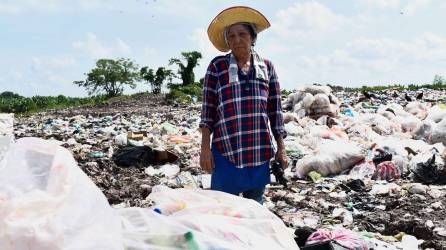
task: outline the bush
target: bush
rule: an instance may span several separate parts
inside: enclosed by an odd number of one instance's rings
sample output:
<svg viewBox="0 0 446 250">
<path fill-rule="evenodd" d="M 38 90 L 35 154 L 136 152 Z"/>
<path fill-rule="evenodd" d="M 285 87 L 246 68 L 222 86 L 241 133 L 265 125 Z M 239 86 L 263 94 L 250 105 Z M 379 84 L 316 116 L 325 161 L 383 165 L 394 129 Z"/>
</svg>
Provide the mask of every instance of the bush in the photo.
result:
<svg viewBox="0 0 446 250">
<path fill-rule="evenodd" d="M 282 89 L 281 92 L 281 96 L 284 98 L 288 97 L 292 92 L 292 91 L 286 89 Z"/>
<path fill-rule="evenodd" d="M 20 98 L 16 98 L 2 99 L 0 103 L 0 112 L 11 113 L 22 113 L 34 111 L 37 109 L 37 105 L 34 103 L 32 99 L 23 97 L 18 97 Z"/>
<path fill-rule="evenodd" d="M 50 96 L 34 96 L 29 98 L 18 95 L 8 91 L 6 92 L 0 93 L 0 112 L 11 113 L 30 113 L 50 109 L 65 108 L 75 106 L 87 105 L 102 104 L 106 103 L 107 99 L 105 96 L 100 96 L 84 98 L 78 98 L 68 97 L 61 95 L 56 97 Z"/>
<path fill-rule="evenodd" d="M 190 84 L 185 86 L 176 84 L 169 85 L 170 91 L 166 96 L 167 101 L 168 100 L 175 101 L 182 103 L 191 103 L 195 97 L 197 101 L 202 101 L 202 84 L 200 83 L 193 83 L 195 84 Z"/>
</svg>

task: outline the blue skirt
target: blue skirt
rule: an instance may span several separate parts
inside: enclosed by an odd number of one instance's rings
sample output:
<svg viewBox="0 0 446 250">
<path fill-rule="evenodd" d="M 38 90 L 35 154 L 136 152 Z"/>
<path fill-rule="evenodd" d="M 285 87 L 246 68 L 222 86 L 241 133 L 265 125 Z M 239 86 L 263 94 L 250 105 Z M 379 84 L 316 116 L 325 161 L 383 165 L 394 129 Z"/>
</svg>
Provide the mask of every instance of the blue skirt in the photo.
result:
<svg viewBox="0 0 446 250">
<path fill-rule="evenodd" d="M 253 167 L 237 168 L 235 164 L 231 162 L 222 155 L 214 148 L 211 149 L 214 157 L 214 167 L 211 180 L 211 189 L 237 195 L 243 192 L 250 190 L 262 188 L 266 185 L 270 183 L 269 161 L 260 166 Z"/>
</svg>

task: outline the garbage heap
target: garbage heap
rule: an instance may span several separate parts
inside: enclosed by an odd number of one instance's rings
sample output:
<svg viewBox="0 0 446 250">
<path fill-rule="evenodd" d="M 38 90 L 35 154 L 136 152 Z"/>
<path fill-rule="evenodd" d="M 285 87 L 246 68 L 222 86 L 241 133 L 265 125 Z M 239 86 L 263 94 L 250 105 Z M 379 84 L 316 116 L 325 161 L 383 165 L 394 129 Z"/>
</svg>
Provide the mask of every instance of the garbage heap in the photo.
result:
<svg viewBox="0 0 446 250">
<path fill-rule="evenodd" d="M 291 116 L 287 115 L 287 120 L 291 118 L 299 119 L 308 116 L 312 118 L 317 119 L 323 116 L 328 116 L 332 117 L 337 116 L 338 111 L 339 107 L 339 101 L 337 97 L 332 94 L 332 89 L 328 86 L 324 86 L 313 85 L 300 88 L 295 92 L 289 95 L 283 104 L 284 110 L 289 110 L 296 114 L 296 116 Z"/>
<path fill-rule="evenodd" d="M 445 91 L 422 90 L 425 92 L 401 92 L 389 95 L 385 92 L 352 93 L 340 92 L 335 94 L 337 98 L 328 105 L 330 91 L 322 85 L 304 88 L 288 97 L 284 102 L 284 108 L 289 110 L 285 115 L 285 127 L 289 135 L 285 140 L 287 151 L 292 160 L 292 166 L 286 174 L 297 186 L 294 192 L 278 191 L 271 191 L 271 209 L 275 208 L 285 221 L 297 228 L 296 234 L 304 239 L 299 245 L 304 245 L 309 234 L 315 231 L 324 230 L 334 233 L 337 227 L 354 230 L 360 238 L 372 239 L 376 244 L 375 249 L 398 247 L 405 249 L 432 248 L 436 249 L 445 247 L 446 232 L 444 227 L 433 219 L 441 216 L 437 209 L 444 208 L 446 175 L 446 118 Z M 325 107 L 339 105 L 331 109 L 339 111 L 314 115 L 313 102 L 307 101 L 315 99 L 318 95 L 325 100 Z M 314 88 L 320 91 L 327 89 L 325 93 L 316 92 L 308 93 Z M 290 110 L 290 103 L 295 107 Z"/>
<path fill-rule="evenodd" d="M 284 101 L 287 136 L 285 140 L 287 154 L 290 159 L 290 166 L 284 171 L 288 182 L 287 188 L 276 182 L 273 175 L 271 185 L 267 186 L 264 206 L 280 218 L 288 228 L 294 230 L 294 239 L 302 249 L 329 247 L 340 249 L 403 249 L 422 248 L 441 249 L 446 247 L 446 217 L 444 213 L 446 198 L 446 189 L 444 185 L 444 156 L 445 91 L 426 90 L 422 92 L 390 90 L 380 92 L 354 93 L 340 91 L 316 92 L 308 90 L 305 94 L 298 94 L 295 102 Z M 199 159 L 201 136 L 198 130 L 201 104 L 173 105 L 148 98 L 143 100 L 122 101 L 108 105 L 46 112 L 27 117 L 15 117 L 14 134 L 16 138 L 37 137 L 51 141 L 68 149 L 72 154 L 78 165 L 104 194 L 110 204 L 117 209 L 133 207 L 156 209 L 154 196 L 160 189 L 156 186 L 163 185 L 175 190 L 188 189 L 209 189 L 211 177 L 199 168 Z M 133 233 L 138 233 L 138 228 L 132 222 L 139 220 L 148 221 L 147 216 L 136 213 L 128 213 L 136 218 L 128 223 Z M 174 202 L 174 210 L 180 213 L 185 206 Z M 314 101 L 304 104 L 304 95 L 311 99 L 312 94 Z M 214 210 L 202 210 L 224 212 L 219 203 Z M 236 217 L 239 213 L 231 210 L 230 214 Z M 186 231 L 180 231 L 182 241 Z M 238 232 L 233 237 L 242 238 Z M 264 226 L 255 223 L 259 229 Z M 236 209 L 243 210 L 243 206 Z"/>
</svg>

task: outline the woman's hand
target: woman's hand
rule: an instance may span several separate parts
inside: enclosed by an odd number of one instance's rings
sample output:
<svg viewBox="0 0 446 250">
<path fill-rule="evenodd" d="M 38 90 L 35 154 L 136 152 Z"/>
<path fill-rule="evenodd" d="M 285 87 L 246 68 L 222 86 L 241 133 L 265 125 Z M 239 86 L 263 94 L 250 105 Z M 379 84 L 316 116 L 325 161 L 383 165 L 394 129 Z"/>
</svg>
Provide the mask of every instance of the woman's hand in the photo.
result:
<svg viewBox="0 0 446 250">
<path fill-rule="evenodd" d="M 205 171 L 208 173 L 213 173 L 214 163 L 213 155 L 210 149 L 202 147 L 200 157 L 200 167 Z"/>
<path fill-rule="evenodd" d="M 281 148 L 280 147 L 276 153 L 275 158 L 276 161 L 281 163 L 283 169 L 287 168 L 288 166 L 288 158 L 287 158 L 285 149 Z"/>
</svg>

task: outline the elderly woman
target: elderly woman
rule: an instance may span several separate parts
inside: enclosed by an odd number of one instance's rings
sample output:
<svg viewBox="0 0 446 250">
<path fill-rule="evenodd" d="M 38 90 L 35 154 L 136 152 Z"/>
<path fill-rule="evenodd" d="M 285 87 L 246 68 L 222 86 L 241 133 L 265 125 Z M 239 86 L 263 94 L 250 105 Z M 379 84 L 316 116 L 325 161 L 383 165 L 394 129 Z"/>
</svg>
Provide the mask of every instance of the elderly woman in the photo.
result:
<svg viewBox="0 0 446 250">
<path fill-rule="evenodd" d="M 223 11 L 214 18 L 208 29 L 208 36 L 215 47 L 222 52 L 231 52 L 215 58 L 210 62 L 205 76 L 203 92 L 203 101 L 200 127 L 202 131 L 202 140 L 200 164 L 205 171 L 212 173 L 211 184 L 211 189 L 238 195 L 242 193 L 244 197 L 263 203 L 263 195 L 266 184 L 270 183 L 269 162 L 274 156 L 286 168 L 287 162 L 283 140 L 285 135 L 281 107 L 280 88 L 276 73 L 271 62 L 259 56 L 253 49 L 257 39 L 257 34 L 270 26 L 269 22 L 260 12 L 248 7 L 232 7 Z M 277 153 L 271 139 L 270 127 L 277 144 Z M 212 133 L 212 144 L 210 139 Z"/>
</svg>

